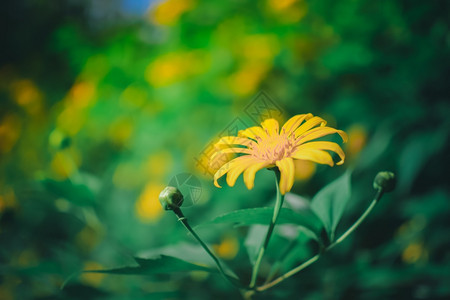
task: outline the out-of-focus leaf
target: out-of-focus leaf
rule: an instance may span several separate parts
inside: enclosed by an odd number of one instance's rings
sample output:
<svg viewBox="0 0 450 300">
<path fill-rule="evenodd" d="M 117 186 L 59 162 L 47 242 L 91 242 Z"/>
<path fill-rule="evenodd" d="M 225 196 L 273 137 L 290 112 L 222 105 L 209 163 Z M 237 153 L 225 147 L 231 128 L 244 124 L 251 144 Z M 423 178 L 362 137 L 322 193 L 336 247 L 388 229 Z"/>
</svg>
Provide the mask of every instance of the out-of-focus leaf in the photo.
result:
<svg viewBox="0 0 450 300">
<path fill-rule="evenodd" d="M 215 263 L 213 260 L 200 245 L 183 242 L 160 248 L 156 248 L 146 251 L 140 252 L 138 257 L 155 257 L 159 255 L 162 255 L 192 262 L 214 269 L 216 268 Z M 231 269 L 229 269 L 226 265 L 222 265 L 227 274 L 233 277 L 237 277 Z"/>
<path fill-rule="evenodd" d="M 45 179 L 41 182 L 47 190 L 52 193 L 58 196 L 66 199 L 76 205 L 81 206 L 90 206 L 94 204 L 95 200 L 95 196 L 91 189 L 87 185 L 83 184 L 79 184 L 73 183 L 68 180 L 62 181 L 58 181 L 50 179 Z"/>
<path fill-rule="evenodd" d="M 260 208 L 243 209 L 221 215 L 210 221 L 199 226 L 214 224 L 229 223 L 233 223 L 237 226 L 243 226 L 259 224 L 265 225 L 269 224 L 273 214 L 273 207 L 264 207 Z M 309 230 L 315 234 L 318 240 L 323 228 L 323 224 L 315 213 L 308 207 L 304 207 L 296 212 L 287 208 L 282 208 L 278 217 L 277 224 L 295 224 Z"/>
<path fill-rule="evenodd" d="M 335 230 L 342 216 L 347 203 L 351 196 L 351 185 L 350 181 L 352 172 L 348 171 L 341 176 L 320 190 L 312 199 L 311 208 L 321 219 L 329 236 L 331 241 L 333 240 Z"/>
<path fill-rule="evenodd" d="M 448 137 L 448 131 L 447 126 L 439 130 L 426 132 L 419 134 L 415 134 L 405 146 L 399 158 L 398 164 L 399 166 L 399 177 L 398 189 L 404 192 L 408 191 L 421 170 L 430 158 L 433 155 L 441 149 L 445 144 Z"/>
<path fill-rule="evenodd" d="M 207 267 L 195 264 L 176 258 L 164 255 L 160 255 L 159 257 L 151 258 L 153 259 L 134 258 L 138 265 L 139 266 L 131 266 L 125 267 L 106 270 L 86 270 L 83 272 L 104 273 L 112 274 L 133 275 L 140 275 L 161 274 L 178 272 L 195 271 L 217 272 L 218 270 Z"/>
</svg>

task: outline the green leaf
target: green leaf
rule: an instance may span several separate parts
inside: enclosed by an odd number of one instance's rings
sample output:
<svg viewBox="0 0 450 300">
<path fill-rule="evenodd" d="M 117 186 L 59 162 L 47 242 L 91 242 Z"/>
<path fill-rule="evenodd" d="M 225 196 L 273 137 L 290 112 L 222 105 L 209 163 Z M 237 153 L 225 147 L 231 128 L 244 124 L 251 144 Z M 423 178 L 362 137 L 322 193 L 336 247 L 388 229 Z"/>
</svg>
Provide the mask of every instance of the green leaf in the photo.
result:
<svg viewBox="0 0 450 300">
<path fill-rule="evenodd" d="M 265 237 L 266 232 L 267 234 L 267 229 L 268 225 L 252 225 L 249 230 L 244 243 L 247 251 L 248 256 L 252 265 L 254 265 L 259 251 L 259 249 Z"/>
<path fill-rule="evenodd" d="M 238 210 L 221 215 L 206 223 L 200 225 L 200 226 L 225 223 L 234 223 L 235 226 L 244 226 L 260 224 L 265 225 L 269 224 L 273 214 L 273 207 L 263 207 L 261 208 L 255 208 Z M 316 214 L 308 207 L 304 207 L 296 212 L 287 208 L 282 208 L 278 217 L 277 224 L 295 224 L 313 232 L 319 240 L 323 227 L 322 223 Z"/>
<path fill-rule="evenodd" d="M 347 171 L 341 176 L 320 190 L 313 198 L 311 204 L 311 208 L 321 219 L 329 236 L 331 241 L 333 240 L 335 231 L 345 209 L 347 203 L 351 196 L 351 171 Z"/>
<path fill-rule="evenodd" d="M 205 266 L 211 269 L 215 269 L 217 268 L 214 261 L 199 244 L 195 244 L 183 242 L 159 248 L 155 248 L 137 253 L 139 257 L 156 257 L 161 255 L 176 258 L 185 261 L 195 262 L 195 264 Z M 225 264 L 221 267 L 223 267 L 227 275 L 232 278 L 238 278 L 236 274 Z"/>
<path fill-rule="evenodd" d="M 63 198 L 78 206 L 92 206 L 95 202 L 96 197 L 95 192 L 99 189 L 99 185 L 98 181 L 95 177 L 84 174 L 80 174 L 80 179 L 76 182 L 69 180 L 59 181 L 51 179 L 43 179 L 41 182 L 46 189 L 51 193 Z"/>
<path fill-rule="evenodd" d="M 195 264 L 170 256 L 160 255 L 161 256 L 149 259 L 140 258 L 136 257 L 134 258 L 138 265 L 139 266 L 129 266 L 125 267 L 106 270 L 86 270 L 83 272 L 100 273 L 114 274 L 129 275 L 141 275 L 162 274 L 178 272 L 195 271 L 203 271 L 216 273 L 218 270 L 207 267 Z"/>
</svg>

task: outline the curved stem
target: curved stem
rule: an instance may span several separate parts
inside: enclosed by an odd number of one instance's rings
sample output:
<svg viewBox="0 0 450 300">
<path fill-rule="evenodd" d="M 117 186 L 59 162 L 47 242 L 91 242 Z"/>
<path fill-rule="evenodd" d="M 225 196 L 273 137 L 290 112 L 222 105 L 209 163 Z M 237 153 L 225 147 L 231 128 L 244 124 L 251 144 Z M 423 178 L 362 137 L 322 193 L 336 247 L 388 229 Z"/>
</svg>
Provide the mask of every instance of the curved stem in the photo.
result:
<svg viewBox="0 0 450 300">
<path fill-rule="evenodd" d="M 194 237 L 214 261 L 216 264 L 222 276 L 228 280 L 231 284 L 238 288 L 242 288 L 232 280 L 231 279 L 225 272 L 219 260 L 212 252 L 209 248 L 201 239 L 192 228 L 189 224 L 186 217 L 185 217 L 180 208 L 178 208 L 173 210 L 176 215 L 177 215 L 178 219 L 184 226 Z"/>
<path fill-rule="evenodd" d="M 380 188 L 369 206 L 366 210 L 351 227 L 334 242 L 325 249 L 329 250 L 347 238 L 353 231 L 357 229 L 360 225 L 370 213 L 381 198 L 383 194 L 382 188 L 381 190 Z"/>
<path fill-rule="evenodd" d="M 278 169 L 274 169 L 276 177 L 276 184 L 277 196 L 275 205 L 272 218 L 267 232 L 264 241 L 261 246 L 255 263 L 253 268 L 252 275 L 249 287 L 252 288 L 255 286 L 259 270 L 265 251 L 267 248 L 272 234 L 284 200 L 284 195 L 281 194 L 279 187 L 280 173 Z"/>
<path fill-rule="evenodd" d="M 369 206 L 365 211 L 349 229 L 343 234 L 334 242 L 327 247 L 323 252 L 323 253 L 331 249 L 340 243 L 344 240 L 354 231 L 355 231 L 370 213 L 381 198 L 384 192 L 380 188 Z M 255 290 L 260 292 L 268 289 L 276 285 L 299 272 L 318 260 L 320 257 L 321 253 L 314 256 L 305 262 L 284 274 L 270 282 L 261 286 L 255 288 Z"/>
</svg>

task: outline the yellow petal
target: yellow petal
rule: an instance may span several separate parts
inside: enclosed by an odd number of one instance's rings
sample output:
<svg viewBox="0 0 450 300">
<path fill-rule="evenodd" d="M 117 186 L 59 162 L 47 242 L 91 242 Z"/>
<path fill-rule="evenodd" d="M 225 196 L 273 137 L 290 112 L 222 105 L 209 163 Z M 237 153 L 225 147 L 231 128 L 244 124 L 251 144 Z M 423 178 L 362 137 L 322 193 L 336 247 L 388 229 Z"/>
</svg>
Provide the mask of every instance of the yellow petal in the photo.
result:
<svg viewBox="0 0 450 300">
<path fill-rule="evenodd" d="M 246 156 L 240 156 L 242 157 L 238 157 L 225 164 L 215 172 L 214 177 L 214 185 L 219 188 L 221 188 L 217 181 L 218 179 L 226 174 L 233 168 L 243 160 L 248 159 L 244 157 Z"/>
<path fill-rule="evenodd" d="M 228 185 L 231 187 L 233 187 L 237 179 L 242 172 L 252 164 L 255 163 L 255 159 L 251 156 L 244 156 L 247 158 L 246 160 L 242 159 L 241 162 L 234 167 L 228 172 L 226 180 Z"/>
<path fill-rule="evenodd" d="M 265 167 L 269 165 L 270 165 L 270 163 L 266 161 L 263 161 L 255 163 L 248 168 L 244 171 L 244 182 L 249 190 L 251 190 L 254 186 L 254 180 L 256 172 Z"/>
<path fill-rule="evenodd" d="M 285 158 L 281 160 L 276 162 L 276 164 L 279 169 L 281 177 L 280 176 L 280 181 L 279 185 L 281 194 L 284 195 L 285 193 L 290 191 L 293 185 L 294 181 L 294 176 L 295 170 L 294 163 L 292 158 Z"/>
<path fill-rule="evenodd" d="M 310 114 L 302 114 L 294 116 L 287 121 L 283 126 L 281 130 L 281 133 L 286 133 L 288 137 L 289 136 L 297 129 L 304 120 L 308 120 L 313 117 L 313 115 L 309 113 Z"/>
<path fill-rule="evenodd" d="M 302 125 L 295 130 L 295 136 L 297 137 L 303 134 L 312 128 L 320 124 L 320 126 L 325 126 L 327 122 L 323 119 L 319 117 L 315 116 L 307 121 Z"/>
<path fill-rule="evenodd" d="M 258 137 L 263 139 L 267 137 L 267 134 L 265 130 L 259 126 L 255 126 L 239 131 L 238 134 L 241 137 L 246 137 L 257 141 Z"/>
<path fill-rule="evenodd" d="M 266 131 L 267 131 L 270 136 L 275 135 L 277 135 L 279 132 L 279 125 L 278 121 L 272 118 L 264 120 L 261 124 L 262 126 Z"/>
<path fill-rule="evenodd" d="M 307 160 L 308 160 L 321 164 L 327 164 L 333 167 L 334 163 L 334 162 L 331 156 L 328 152 L 320 150 L 304 149 L 302 150 L 298 150 L 291 155 L 292 158 Z"/>
<path fill-rule="evenodd" d="M 250 154 L 251 152 L 251 150 L 247 148 L 225 148 L 214 153 L 211 157 L 210 161 L 210 165 L 213 165 L 216 161 L 218 159 L 220 160 L 223 155 L 228 154 Z"/>
<path fill-rule="evenodd" d="M 328 135 L 336 133 L 338 133 L 341 137 L 344 143 L 348 141 L 348 137 L 346 133 L 344 131 L 335 129 L 330 127 L 318 127 L 320 128 L 315 128 L 308 131 L 303 134 L 296 139 L 296 144 L 300 144 Z"/>
<path fill-rule="evenodd" d="M 335 164 L 340 165 L 344 164 L 345 155 L 344 151 L 342 149 L 337 143 L 325 141 L 317 141 L 315 142 L 310 142 L 305 144 L 301 144 L 301 145 L 297 147 L 297 151 L 305 150 L 306 149 L 327 150 L 332 151 L 338 154 L 340 158 L 340 161 Z"/>
<path fill-rule="evenodd" d="M 238 145 L 249 146 L 255 143 L 255 142 L 249 139 L 240 137 L 230 136 L 227 136 L 220 138 L 220 140 L 214 144 L 214 147 L 220 149 L 226 147 L 231 147 L 231 145 Z"/>
</svg>

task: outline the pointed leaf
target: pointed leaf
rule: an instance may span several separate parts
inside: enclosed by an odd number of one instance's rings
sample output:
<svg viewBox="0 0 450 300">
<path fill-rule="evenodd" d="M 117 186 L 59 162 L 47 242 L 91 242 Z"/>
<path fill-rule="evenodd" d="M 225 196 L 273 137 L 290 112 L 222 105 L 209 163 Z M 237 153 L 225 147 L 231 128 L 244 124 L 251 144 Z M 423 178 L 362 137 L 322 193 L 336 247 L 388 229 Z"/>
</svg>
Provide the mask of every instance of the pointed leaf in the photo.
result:
<svg viewBox="0 0 450 300">
<path fill-rule="evenodd" d="M 269 224 L 273 214 L 273 207 L 265 207 L 259 208 L 244 209 L 235 211 L 221 215 L 210 221 L 199 226 L 226 223 L 234 223 L 235 226 L 244 226 L 260 224 L 265 225 Z M 319 240 L 323 227 L 322 223 L 316 214 L 308 207 L 304 207 L 296 212 L 287 208 L 282 208 L 278 217 L 277 224 L 295 224 L 306 228 L 314 233 Z"/>
<path fill-rule="evenodd" d="M 149 259 L 139 258 L 135 257 L 134 259 L 138 264 L 138 266 L 132 266 L 125 267 L 106 270 L 87 270 L 83 272 L 104 273 L 111 274 L 134 275 L 140 275 L 161 274 L 177 272 L 196 271 L 217 272 L 217 270 L 208 267 L 202 266 L 195 264 L 176 258 L 168 256 L 162 255 L 155 258 Z"/>
<path fill-rule="evenodd" d="M 333 240 L 335 230 L 343 214 L 347 203 L 351 196 L 351 185 L 350 181 L 352 172 L 348 171 L 347 172 L 320 190 L 313 198 L 311 204 L 311 209 L 320 217 L 331 240 Z"/>
</svg>

